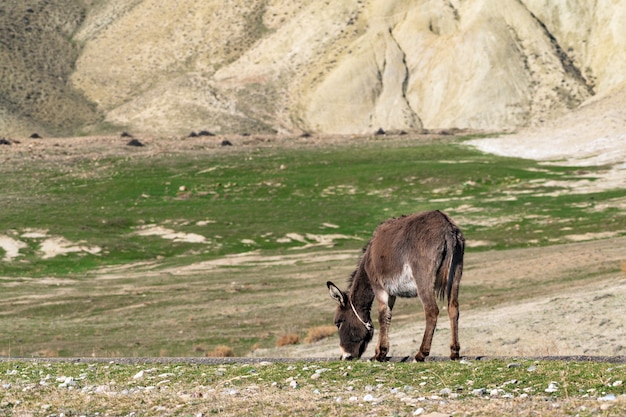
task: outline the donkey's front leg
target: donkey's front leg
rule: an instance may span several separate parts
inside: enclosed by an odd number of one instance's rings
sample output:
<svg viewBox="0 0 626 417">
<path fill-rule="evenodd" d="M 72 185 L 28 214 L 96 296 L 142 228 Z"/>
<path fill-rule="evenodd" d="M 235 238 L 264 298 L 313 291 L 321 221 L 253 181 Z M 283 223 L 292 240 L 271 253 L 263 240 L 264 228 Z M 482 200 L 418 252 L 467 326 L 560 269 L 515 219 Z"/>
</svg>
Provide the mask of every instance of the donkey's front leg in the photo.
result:
<svg viewBox="0 0 626 417">
<path fill-rule="evenodd" d="M 378 299 L 379 323 L 379 336 L 374 359 L 381 362 L 390 360 L 387 356 L 389 349 L 389 339 L 388 337 L 390 325 L 392 317 L 392 311 L 396 298 L 393 296 L 386 296 Z"/>
</svg>

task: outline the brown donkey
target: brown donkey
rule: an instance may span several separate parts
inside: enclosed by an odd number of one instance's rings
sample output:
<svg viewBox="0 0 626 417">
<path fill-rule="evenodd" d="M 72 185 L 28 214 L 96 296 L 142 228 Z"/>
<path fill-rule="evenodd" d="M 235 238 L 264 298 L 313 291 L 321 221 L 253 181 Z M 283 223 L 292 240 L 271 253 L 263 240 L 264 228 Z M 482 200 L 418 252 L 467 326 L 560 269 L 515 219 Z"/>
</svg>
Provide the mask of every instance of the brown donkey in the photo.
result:
<svg viewBox="0 0 626 417">
<path fill-rule="evenodd" d="M 360 261 L 350 280 L 347 292 L 343 292 L 331 282 L 327 282 L 331 297 L 339 303 L 334 320 L 338 329 L 342 359 L 360 358 L 374 334 L 370 313 L 374 297 L 378 302 L 380 332 L 374 358 L 379 361 L 386 361 L 389 345 L 388 334 L 396 297 L 419 297 L 424 307 L 426 319 L 426 325 L 422 343 L 415 357 L 415 361 L 423 361 L 429 354 L 439 312 L 436 297 L 448 299 L 448 311 L 451 327 L 451 359 L 459 359 L 460 345 L 458 339 L 458 294 L 462 271 L 465 240 L 460 230 L 447 215 L 439 211 L 430 211 L 388 220 L 379 225 L 365 248 Z"/>
</svg>

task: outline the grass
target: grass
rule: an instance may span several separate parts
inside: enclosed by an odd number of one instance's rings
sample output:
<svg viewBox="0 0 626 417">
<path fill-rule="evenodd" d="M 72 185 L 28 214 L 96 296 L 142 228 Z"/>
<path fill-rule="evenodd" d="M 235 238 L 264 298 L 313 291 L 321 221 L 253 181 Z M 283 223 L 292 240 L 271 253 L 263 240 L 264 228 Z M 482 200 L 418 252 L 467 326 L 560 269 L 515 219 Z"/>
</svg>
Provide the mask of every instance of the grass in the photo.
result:
<svg viewBox="0 0 626 417">
<path fill-rule="evenodd" d="M 239 357 L 256 349 L 275 346 L 279 336 L 293 332 L 304 341 L 309 331 L 329 323 L 329 307 L 324 283 L 329 279 L 343 281 L 355 265 L 358 253 L 378 223 L 388 217 L 429 209 L 444 209 L 460 223 L 472 251 L 546 245 L 567 241 L 567 235 L 590 233 L 625 234 L 626 217 L 613 203 L 599 210 L 600 205 L 626 198 L 626 189 L 581 194 L 567 188 L 583 179 L 591 181 L 606 167 L 566 167 L 542 165 L 532 161 L 486 155 L 463 145 L 463 140 L 383 139 L 364 138 L 337 145 L 318 145 L 301 141 L 288 146 L 248 146 L 225 149 L 201 145 L 182 151 L 120 151 L 83 154 L 59 144 L 56 158 L 25 151 L 20 157 L 5 158 L 0 168 L 4 180 L 0 185 L 0 234 L 25 242 L 16 259 L 0 262 L 3 297 L 0 301 L 0 352 L 6 356 L 202 356 L 223 345 Z M 526 282 L 502 282 L 493 287 L 464 286 L 465 308 L 471 308 L 474 302 L 495 304 L 547 290 L 560 282 L 539 288 Z M 26 237 L 32 231 L 45 231 L 47 238 L 61 236 L 74 245 L 102 248 L 97 254 L 75 252 L 44 259 L 41 254 L 42 237 Z M 205 241 L 197 243 L 137 233 L 154 225 L 184 236 L 203 236 Z M 397 315 L 415 317 L 414 306 L 398 307 Z M 251 254 L 261 256 L 260 260 L 232 255 Z M 588 279 L 586 271 L 568 279 Z"/>
<path fill-rule="evenodd" d="M 131 415 L 152 416 L 183 415 L 384 415 L 407 416 L 439 412 L 451 415 L 477 415 L 488 416 L 511 415 L 590 416 L 594 415 L 621 416 L 626 408 L 623 364 L 587 362 L 538 361 L 520 360 L 512 362 L 490 361 L 428 362 L 421 364 L 353 362 L 219 364 L 211 365 L 196 363 L 147 363 L 127 364 L 112 362 L 81 363 L 10 361 L 0 362 L 0 415 Z"/>
<path fill-rule="evenodd" d="M 288 234 L 339 234 L 353 238 L 337 240 L 336 247 L 355 248 L 361 246 L 378 223 L 387 217 L 430 209 L 445 209 L 459 219 L 469 241 L 491 242 L 485 247 L 498 249 L 545 244 L 560 240 L 574 229 L 577 233 L 626 230 L 626 219 L 617 208 L 592 210 L 598 202 L 624 197 L 624 189 L 588 194 L 564 192 L 555 197 L 551 194 L 584 177 L 593 182 L 595 167 L 581 176 L 577 168 L 540 165 L 531 161 L 485 155 L 456 143 L 433 143 L 424 145 L 414 141 L 399 145 L 366 140 L 360 145 L 315 148 L 299 147 L 283 149 L 261 148 L 221 154 L 207 151 L 190 154 L 166 154 L 140 158 L 121 156 L 98 159 L 73 159 L 69 164 L 47 165 L 35 163 L 3 166 L 3 182 L 0 187 L 4 207 L 0 217 L 0 232 L 19 234 L 28 229 L 44 229 L 73 241 L 84 241 L 104 250 L 95 256 L 78 253 L 43 261 L 37 252 L 37 240 L 28 240 L 19 262 L 1 263 L 1 276 L 44 276 L 80 273 L 103 266 L 163 258 L 181 263 L 256 250 L 280 252 L 302 244 L 284 237 Z M 197 233 L 209 238 L 205 245 L 168 241 L 156 236 L 137 236 L 133 231 L 148 224 L 163 225 L 182 233 Z M 324 228 L 325 224 L 337 225 L 334 229 Z"/>
</svg>

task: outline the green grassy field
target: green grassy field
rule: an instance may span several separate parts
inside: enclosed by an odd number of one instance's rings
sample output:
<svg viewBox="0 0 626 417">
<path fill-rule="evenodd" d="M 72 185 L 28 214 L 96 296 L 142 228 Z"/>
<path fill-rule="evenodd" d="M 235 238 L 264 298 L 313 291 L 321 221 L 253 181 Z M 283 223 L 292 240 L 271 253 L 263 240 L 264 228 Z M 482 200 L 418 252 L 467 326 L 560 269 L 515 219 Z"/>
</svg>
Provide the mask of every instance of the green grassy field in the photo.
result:
<svg viewBox="0 0 626 417">
<path fill-rule="evenodd" d="M 127 154 L 97 158 L 82 158 L 78 155 L 61 163 L 30 161 L 2 165 L 0 232 L 19 235 L 30 229 L 45 229 L 51 234 L 103 248 L 97 255 L 74 254 L 46 259 L 40 256 L 37 239 L 25 240 L 29 245 L 20 251 L 18 262 L 3 262 L 0 266 L 0 276 L 19 277 L 63 276 L 90 271 L 103 266 L 158 259 L 183 264 L 253 250 L 279 254 L 303 243 L 283 238 L 289 233 L 308 234 L 339 234 L 360 239 L 336 239 L 335 248 L 353 248 L 361 246 L 379 222 L 389 217 L 430 209 L 444 209 L 457 217 L 470 242 L 490 242 L 483 248 L 498 249 L 556 242 L 573 230 L 579 233 L 626 230 L 626 219 L 617 208 L 591 209 L 600 202 L 625 196 L 624 189 L 581 194 L 567 188 L 582 179 L 594 180 L 594 172 L 603 168 L 584 168 L 540 165 L 536 162 L 482 154 L 457 142 L 367 140 L 342 146 L 252 147 L 223 153 L 212 149 L 146 156 Z M 152 224 L 207 237 L 203 245 L 136 235 L 137 228 Z"/>
<path fill-rule="evenodd" d="M 468 241 L 468 251 L 534 246 L 565 242 L 570 234 L 600 233 L 625 234 L 626 217 L 609 202 L 626 198 L 626 189 L 579 194 L 569 186 L 592 180 L 604 167 L 584 168 L 541 165 L 532 161 L 485 155 L 463 145 L 463 139 L 398 138 L 386 139 L 370 138 L 332 145 L 300 141 L 288 146 L 198 147 L 152 153 L 122 149 L 99 156 L 72 149 L 56 148 L 56 157 L 34 157 L 26 152 L 20 157 L 6 157 L 2 166 L 0 234 L 23 243 L 17 256 L 0 261 L 0 273 L 3 296 L 0 305 L 0 352 L 5 356 L 202 356 L 225 344 L 238 356 L 258 348 L 274 346 L 281 335 L 294 333 L 303 339 L 309 330 L 331 323 L 325 281 L 347 279 L 358 258 L 358 253 L 378 223 L 389 217 L 430 209 L 444 209 L 458 221 Z M 494 303 L 537 292 L 522 281 L 489 289 Z M 89 249 L 43 256 L 44 241 L 63 237 L 65 247 L 76 246 Z M 486 288 L 464 286 L 468 309 Z M 160 228 L 171 235 L 165 238 L 154 231 Z M 416 314 L 414 310 L 398 311 L 399 315 Z"/>
</svg>

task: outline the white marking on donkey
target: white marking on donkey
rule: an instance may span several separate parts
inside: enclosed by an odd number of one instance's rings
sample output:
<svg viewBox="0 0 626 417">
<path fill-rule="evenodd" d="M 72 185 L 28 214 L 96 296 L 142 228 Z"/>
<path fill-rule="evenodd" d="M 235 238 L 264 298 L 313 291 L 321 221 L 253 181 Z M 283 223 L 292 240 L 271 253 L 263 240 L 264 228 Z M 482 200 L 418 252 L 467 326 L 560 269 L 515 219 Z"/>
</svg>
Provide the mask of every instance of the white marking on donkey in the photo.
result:
<svg viewBox="0 0 626 417">
<path fill-rule="evenodd" d="M 331 297 L 338 302 L 334 320 L 339 331 L 341 359 L 360 358 L 373 338 L 374 330 L 370 315 L 373 299 L 377 299 L 380 331 L 374 359 L 386 362 L 389 348 L 388 334 L 396 297 L 419 297 L 424 307 L 426 322 L 423 340 L 414 360 L 423 361 L 429 354 L 439 312 L 436 298 L 447 299 L 451 330 L 450 359 L 459 359 L 458 320 L 459 316 L 458 295 L 462 272 L 465 241 L 461 231 L 449 216 L 439 211 L 430 211 L 387 220 L 378 226 L 365 249 L 357 268 L 350 278 L 348 290 L 343 292 L 331 282 L 327 282 Z"/>
</svg>

